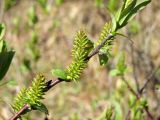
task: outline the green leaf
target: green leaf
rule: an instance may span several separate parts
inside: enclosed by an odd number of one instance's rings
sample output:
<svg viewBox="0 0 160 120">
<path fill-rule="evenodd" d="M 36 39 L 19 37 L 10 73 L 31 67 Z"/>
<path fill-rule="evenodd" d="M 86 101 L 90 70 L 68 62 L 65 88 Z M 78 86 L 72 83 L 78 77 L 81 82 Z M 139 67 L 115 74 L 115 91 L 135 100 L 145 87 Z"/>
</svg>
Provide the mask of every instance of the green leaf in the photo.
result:
<svg viewBox="0 0 160 120">
<path fill-rule="evenodd" d="M 146 108 L 148 108 L 148 104 L 146 99 L 142 98 L 140 99 L 140 103 L 143 109 Z"/>
<path fill-rule="evenodd" d="M 125 61 L 125 57 L 124 53 L 122 53 L 118 61 L 117 68 L 119 71 L 121 75 L 123 75 L 127 67 L 126 68 Z"/>
<path fill-rule="evenodd" d="M 118 7 L 119 3 L 120 0 L 109 0 L 108 3 L 108 5 L 107 5 L 109 9 L 112 13 L 115 12 Z"/>
<path fill-rule="evenodd" d="M 109 51 L 111 47 L 111 46 L 108 45 L 108 46 L 101 48 L 98 54 L 100 65 L 106 65 L 108 61 L 110 56 L 111 56 L 110 53 L 110 51 Z"/>
<path fill-rule="evenodd" d="M 114 69 L 110 71 L 109 74 L 110 76 L 115 77 L 113 76 L 118 76 L 120 73 L 118 69 Z"/>
<path fill-rule="evenodd" d="M 47 107 L 42 103 L 39 103 L 39 105 L 35 105 L 35 107 L 33 104 L 32 108 L 33 110 L 37 110 L 46 114 L 49 114 Z"/>
<path fill-rule="evenodd" d="M 130 108 L 134 107 L 134 105 L 135 105 L 137 100 L 135 96 L 131 94 L 129 96 L 128 104 Z"/>
<path fill-rule="evenodd" d="M 0 53 L 5 52 L 7 51 L 7 47 L 5 41 L 4 40 L 0 40 Z"/>
<path fill-rule="evenodd" d="M 66 78 L 67 80 L 67 75 L 65 71 L 60 69 L 54 69 L 51 71 L 52 75 L 65 80 Z"/>
<path fill-rule="evenodd" d="M 62 5 L 64 1 L 65 0 L 55 0 L 55 4 L 58 6 Z"/>
<path fill-rule="evenodd" d="M 152 0 L 141 0 L 141 2 L 138 2 L 135 7 L 131 10 L 130 11 L 125 17 L 124 16 L 120 23 L 121 23 L 120 27 L 121 25 L 121 28 L 127 24 L 136 14 L 138 12 L 144 8 L 145 8 L 145 6 L 149 4 L 151 1 Z"/>
<path fill-rule="evenodd" d="M 5 25 L 0 23 L 0 41 L 2 39 L 5 33 Z"/>
<path fill-rule="evenodd" d="M 0 80 L 2 80 L 2 79 L 5 75 L 8 70 L 9 67 L 11 63 L 13 57 L 15 53 L 15 51 L 10 51 L 6 52 L 0 53 Z"/>
<path fill-rule="evenodd" d="M 112 14 L 111 13 L 112 23 L 112 32 L 115 32 L 117 28 L 117 24 L 116 17 Z M 118 13 L 118 12 L 117 11 L 117 13 Z"/>
<path fill-rule="evenodd" d="M 10 80 L 7 82 L 7 86 L 12 87 L 17 86 L 18 85 L 16 80 Z"/>
<path fill-rule="evenodd" d="M 123 10 L 122 11 L 120 15 L 119 21 L 124 17 L 135 7 L 137 0 L 132 0 L 134 1 L 130 2 L 130 4 L 125 6 L 127 7 Z M 121 23 L 120 22 L 120 24 L 121 24 Z"/>
<path fill-rule="evenodd" d="M 31 6 L 33 7 L 29 8 L 28 13 L 28 22 L 31 27 L 35 25 L 38 21 L 38 16 L 36 15 L 36 11 L 35 6 Z"/>
<path fill-rule="evenodd" d="M 109 74 L 111 75 L 109 76 L 119 76 L 123 75 L 126 70 L 127 66 L 126 68 L 125 61 L 125 57 L 123 52 L 120 56 L 120 57 L 116 66 L 116 69 L 111 70 Z"/>
<path fill-rule="evenodd" d="M 109 58 L 107 53 L 101 53 L 103 54 L 100 53 L 98 54 L 100 65 L 106 65 L 108 61 Z"/>
<path fill-rule="evenodd" d="M 0 87 L 3 86 L 8 85 L 6 86 L 12 87 L 17 85 L 17 82 L 14 80 L 10 80 L 8 81 L 0 82 Z"/>
<path fill-rule="evenodd" d="M 108 120 L 112 120 L 112 118 L 111 118 L 113 114 L 113 107 L 111 107 L 107 109 L 106 112 L 105 119 Z"/>
</svg>

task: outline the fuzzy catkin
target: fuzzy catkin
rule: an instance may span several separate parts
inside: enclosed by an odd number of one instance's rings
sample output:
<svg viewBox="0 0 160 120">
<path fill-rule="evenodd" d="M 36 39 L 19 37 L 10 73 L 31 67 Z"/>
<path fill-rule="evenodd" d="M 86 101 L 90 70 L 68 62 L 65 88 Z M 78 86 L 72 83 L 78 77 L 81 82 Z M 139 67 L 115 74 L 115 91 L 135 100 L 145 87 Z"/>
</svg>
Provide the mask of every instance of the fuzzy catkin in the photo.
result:
<svg viewBox="0 0 160 120">
<path fill-rule="evenodd" d="M 14 111 L 15 112 L 19 111 L 25 104 L 29 104 L 31 107 L 34 106 L 39 106 L 41 98 L 42 99 L 43 99 L 44 91 L 44 90 L 46 87 L 45 81 L 45 77 L 42 75 L 40 74 L 36 76 L 33 81 L 31 87 L 22 89 L 17 95 L 14 100 L 13 105 L 12 103 L 12 107 Z"/>
<path fill-rule="evenodd" d="M 86 59 L 88 55 L 93 48 L 93 44 L 87 37 L 86 33 L 82 30 L 80 30 L 76 35 L 73 43 L 72 56 L 72 62 L 68 67 L 66 71 L 67 75 L 67 79 L 70 80 L 75 80 L 79 79 L 80 75 L 81 74 L 83 69 L 86 68 L 88 60 L 87 62 Z"/>
</svg>

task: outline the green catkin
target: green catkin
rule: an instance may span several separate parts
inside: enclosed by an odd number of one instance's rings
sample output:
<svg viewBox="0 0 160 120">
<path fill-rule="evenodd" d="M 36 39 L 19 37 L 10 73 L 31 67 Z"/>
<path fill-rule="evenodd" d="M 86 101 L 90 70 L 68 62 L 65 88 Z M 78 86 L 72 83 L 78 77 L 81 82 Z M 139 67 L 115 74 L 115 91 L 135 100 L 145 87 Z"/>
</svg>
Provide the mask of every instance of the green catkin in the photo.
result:
<svg viewBox="0 0 160 120">
<path fill-rule="evenodd" d="M 12 107 L 14 111 L 15 112 L 19 111 L 25 104 L 29 104 L 31 107 L 34 106 L 39 106 L 41 98 L 42 99 L 43 99 L 44 91 L 44 90 L 46 87 L 45 81 L 45 77 L 42 75 L 40 74 L 36 76 L 33 81 L 31 87 L 30 87 L 27 89 L 25 88 L 20 91 L 15 98 L 13 103 L 12 106 Z"/>
<path fill-rule="evenodd" d="M 68 67 L 66 71 L 67 75 L 67 79 L 70 80 L 75 80 L 79 79 L 80 75 L 81 74 L 83 69 L 86 68 L 87 64 L 88 61 L 86 59 L 88 55 L 91 51 L 93 48 L 93 44 L 87 37 L 86 33 L 82 30 L 80 30 L 76 35 L 73 43 L 72 56 L 72 62 Z"/>
<path fill-rule="evenodd" d="M 99 45 L 109 34 L 111 34 L 112 29 L 111 31 L 112 25 L 109 21 L 109 23 L 106 23 L 103 28 L 100 35 L 98 40 L 96 44 L 95 43 L 95 47 Z M 103 50 L 103 48 L 107 48 L 108 46 L 112 44 L 112 42 L 111 44 L 112 40 L 108 40 L 102 48 Z"/>
<path fill-rule="evenodd" d="M 26 88 L 23 88 L 17 95 L 14 100 L 14 101 L 12 105 L 12 107 L 15 113 L 16 112 L 18 111 L 25 105 L 26 101 L 25 103 L 25 98 L 27 90 Z"/>
</svg>

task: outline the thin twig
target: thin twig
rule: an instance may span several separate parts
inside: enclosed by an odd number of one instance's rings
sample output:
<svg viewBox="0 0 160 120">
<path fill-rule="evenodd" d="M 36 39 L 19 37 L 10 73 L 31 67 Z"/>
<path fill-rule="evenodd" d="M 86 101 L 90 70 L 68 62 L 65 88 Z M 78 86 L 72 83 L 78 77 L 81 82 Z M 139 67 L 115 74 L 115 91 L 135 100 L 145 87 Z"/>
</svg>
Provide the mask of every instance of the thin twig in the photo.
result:
<svg viewBox="0 0 160 120">
<path fill-rule="evenodd" d="M 23 108 L 22 107 L 20 111 L 19 111 L 11 118 L 8 120 L 17 120 L 20 116 L 21 115 L 27 110 L 30 109 L 30 105 L 29 104 L 25 104 Z"/>
<path fill-rule="evenodd" d="M 107 41 L 108 40 L 112 39 L 114 36 L 115 35 L 109 34 L 101 43 L 101 44 L 96 47 L 88 56 L 86 59 L 87 60 L 88 60 L 98 53 L 99 51 L 104 45 Z"/>
<path fill-rule="evenodd" d="M 128 88 L 132 93 L 132 94 L 136 96 L 137 100 L 140 100 L 141 96 L 134 91 L 134 90 L 126 80 L 123 75 L 122 78 L 123 82 L 124 81 Z M 144 108 L 144 109 L 148 116 L 149 120 L 154 120 L 154 118 L 150 112 L 149 112 L 148 108 Z"/>
<path fill-rule="evenodd" d="M 144 90 L 147 86 L 148 84 L 152 79 L 152 78 L 158 70 L 160 67 L 160 65 L 148 76 L 146 81 L 140 90 L 140 94 L 142 94 Z"/>
<path fill-rule="evenodd" d="M 122 77 L 123 82 L 124 81 L 128 88 L 133 94 L 134 95 L 135 95 L 138 100 L 140 97 L 134 90 L 126 80 L 123 75 Z"/>
<path fill-rule="evenodd" d="M 55 80 L 50 80 L 46 82 L 46 86 L 47 86 L 45 90 L 43 91 L 46 92 L 56 85 L 64 81 L 65 81 L 65 80 L 58 78 Z M 69 81 L 68 80 L 68 82 L 69 82 Z"/>
<path fill-rule="evenodd" d="M 133 71 L 133 75 L 136 86 L 137 91 L 139 94 L 140 89 L 138 80 L 137 75 L 136 64 L 135 63 L 134 50 L 133 45 L 131 45 L 131 53 L 132 61 Z"/>
<path fill-rule="evenodd" d="M 131 110 L 129 110 L 125 119 L 126 120 L 132 120 L 130 119 L 131 111 Z"/>
</svg>

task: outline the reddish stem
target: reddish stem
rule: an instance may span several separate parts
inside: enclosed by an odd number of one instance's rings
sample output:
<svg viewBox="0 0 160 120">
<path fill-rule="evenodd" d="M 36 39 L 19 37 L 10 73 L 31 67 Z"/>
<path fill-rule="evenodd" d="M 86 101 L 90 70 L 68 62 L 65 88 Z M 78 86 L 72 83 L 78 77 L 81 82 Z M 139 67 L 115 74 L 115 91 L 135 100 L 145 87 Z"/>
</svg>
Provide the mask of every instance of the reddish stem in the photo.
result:
<svg viewBox="0 0 160 120">
<path fill-rule="evenodd" d="M 22 107 L 20 111 L 19 111 L 11 118 L 8 120 L 17 120 L 20 116 L 21 115 L 27 110 L 30 109 L 30 108 L 29 104 L 25 104 L 23 108 Z"/>
</svg>

